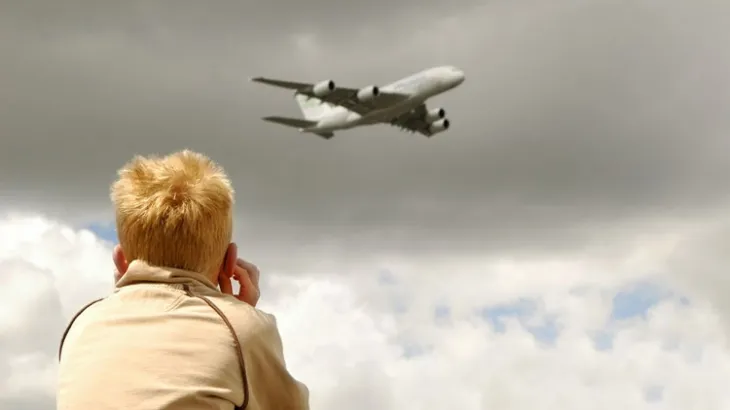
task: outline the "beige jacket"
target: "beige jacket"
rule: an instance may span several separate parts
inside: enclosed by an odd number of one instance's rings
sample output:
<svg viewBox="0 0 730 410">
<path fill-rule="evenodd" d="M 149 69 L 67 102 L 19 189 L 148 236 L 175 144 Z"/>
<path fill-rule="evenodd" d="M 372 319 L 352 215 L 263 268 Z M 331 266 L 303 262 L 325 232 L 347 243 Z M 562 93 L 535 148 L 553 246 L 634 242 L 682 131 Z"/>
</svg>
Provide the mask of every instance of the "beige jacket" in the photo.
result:
<svg viewBox="0 0 730 410">
<path fill-rule="evenodd" d="M 203 275 L 182 270 L 153 267 L 135 260 L 119 282 L 115 293 L 85 309 L 70 326 L 62 344 L 58 382 L 57 410 L 160 410 L 164 409 L 187 410 L 203 409 L 218 410 L 232 410 L 245 404 L 248 410 L 308 409 L 309 392 L 306 386 L 293 378 L 286 368 L 281 341 L 274 317 L 222 293 Z M 203 296 L 227 318 L 238 339 L 241 349 L 237 349 L 234 337 L 222 317 L 199 296 Z M 245 376 L 240 368 L 240 358 L 245 364 Z"/>
</svg>

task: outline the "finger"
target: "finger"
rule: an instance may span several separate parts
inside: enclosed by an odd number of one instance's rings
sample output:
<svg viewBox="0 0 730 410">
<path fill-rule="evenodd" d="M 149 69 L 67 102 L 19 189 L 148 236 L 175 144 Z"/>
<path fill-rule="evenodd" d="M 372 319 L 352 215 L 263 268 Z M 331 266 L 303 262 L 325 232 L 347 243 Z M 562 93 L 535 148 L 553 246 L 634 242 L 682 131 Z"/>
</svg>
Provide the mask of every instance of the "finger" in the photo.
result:
<svg viewBox="0 0 730 410">
<path fill-rule="evenodd" d="M 236 262 L 236 267 L 234 270 L 234 275 L 237 279 L 241 280 L 240 275 L 245 271 L 248 264 L 247 262 L 240 258 L 238 258 Z"/>
<path fill-rule="evenodd" d="M 251 278 L 252 283 L 258 286 L 259 282 L 260 273 L 258 267 L 253 264 L 244 260 L 239 258 L 237 261 L 237 264 L 248 272 Z"/>
<path fill-rule="evenodd" d="M 225 294 L 229 294 L 232 295 L 233 293 L 232 285 L 231 280 L 228 276 L 224 275 L 219 275 L 219 283 L 221 292 Z"/>
<path fill-rule="evenodd" d="M 259 291 L 257 286 L 253 284 L 250 274 L 242 268 L 238 267 L 242 271 L 239 276 L 240 277 L 239 282 L 240 287 L 239 300 L 241 300 L 251 304 L 255 304 L 258 299 L 259 295 Z"/>
<path fill-rule="evenodd" d="M 252 271 L 248 271 L 250 272 L 252 281 L 257 288 L 258 288 L 259 284 L 260 271 L 259 270 L 255 265 L 252 265 Z"/>
<path fill-rule="evenodd" d="M 250 287 L 252 284 L 251 274 L 249 270 L 239 264 L 235 269 L 235 275 L 240 285 Z"/>
<path fill-rule="evenodd" d="M 238 264 L 236 265 L 242 268 L 246 269 L 247 266 L 251 264 L 250 263 L 241 258 L 238 258 L 236 263 Z"/>
</svg>

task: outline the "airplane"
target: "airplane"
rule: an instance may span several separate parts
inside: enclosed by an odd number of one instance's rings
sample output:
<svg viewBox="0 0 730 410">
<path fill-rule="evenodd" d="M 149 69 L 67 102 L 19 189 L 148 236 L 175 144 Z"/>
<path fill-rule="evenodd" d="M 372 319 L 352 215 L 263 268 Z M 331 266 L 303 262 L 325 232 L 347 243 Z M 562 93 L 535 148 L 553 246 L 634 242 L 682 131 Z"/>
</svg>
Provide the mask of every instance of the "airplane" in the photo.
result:
<svg viewBox="0 0 730 410">
<path fill-rule="evenodd" d="M 326 80 L 316 83 L 309 83 L 279 80 L 262 77 L 253 77 L 251 81 L 287 89 L 294 90 L 294 97 L 304 117 L 303 119 L 277 116 L 262 117 L 266 121 L 296 128 L 301 132 L 315 134 L 325 139 L 332 139 L 335 131 L 376 124 L 388 124 L 412 133 L 417 133 L 429 137 L 449 129 L 450 123 L 443 108 L 428 108 L 426 102 L 430 98 L 455 88 L 464 82 L 465 76 L 463 71 L 453 66 L 440 66 L 424 70 L 382 87 L 371 85 L 359 89 L 344 87 L 337 87 L 333 80 Z"/>
</svg>

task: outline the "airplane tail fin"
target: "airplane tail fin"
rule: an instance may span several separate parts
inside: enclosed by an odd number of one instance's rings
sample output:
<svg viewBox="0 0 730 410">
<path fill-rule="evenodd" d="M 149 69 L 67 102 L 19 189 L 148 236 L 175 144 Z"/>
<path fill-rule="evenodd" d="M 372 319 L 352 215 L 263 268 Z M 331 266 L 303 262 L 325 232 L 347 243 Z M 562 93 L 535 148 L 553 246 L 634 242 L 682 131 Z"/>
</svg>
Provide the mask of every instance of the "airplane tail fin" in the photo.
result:
<svg viewBox="0 0 730 410">
<path fill-rule="evenodd" d="M 315 97 L 311 97 L 300 93 L 295 93 L 295 99 L 305 119 L 313 121 L 316 121 L 324 117 L 331 112 L 333 108 L 330 104 Z"/>
<path fill-rule="evenodd" d="M 261 118 L 266 121 L 283 125 L 290 127 L 297 128 L 302 132 L 310 132 L 315 134 L 325 139 L 329 139 L 333 137 L 335 133 L 329 132 L 323 132 L 309 131 L 308 129 L 316 125 L 318 121 L 285 117 L 275 116 L 270 116 Z"/>
</svg>

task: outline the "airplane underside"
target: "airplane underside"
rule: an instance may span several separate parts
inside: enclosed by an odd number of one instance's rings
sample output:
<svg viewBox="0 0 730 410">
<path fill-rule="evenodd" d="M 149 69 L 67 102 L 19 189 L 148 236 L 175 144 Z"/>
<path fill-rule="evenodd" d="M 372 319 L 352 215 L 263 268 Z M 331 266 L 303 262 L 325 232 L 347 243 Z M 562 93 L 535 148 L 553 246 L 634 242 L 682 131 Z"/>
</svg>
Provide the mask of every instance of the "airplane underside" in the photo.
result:
<svg viewBox="0 0 730 410">
<path fill-rule="evenodd" d="M 387 125 L 395 125 L 409 132 L 416 132 L 416 130 L 397 125 L 398 119 L 409 114 L 417 115 L 417 110 L 424 105 L 423 99 L 409 100 L 409 101 L 396 107 L 390 107 L 369 113 L 354 120 L 344 120 L 340 123 L 332 123 L 322 124 L 322 120 L 293 118 L 275 116 L 263 117 L 265 121 L 296 128 L 301 132 L 314 134 L 325 139 L 330 139 L 334 137 L 336 131 L 342 131 L 358 127 L 382 124 Z M 426 124 L 426 130 L 422 132 L 425 136 L 430 137 L 434 134 L 444 131 L 450 127 L 450 122 L 445 117 L 445 110 L 438 108 L 420 114 L 427 116 L 422 119 Z"/>
</svg>

